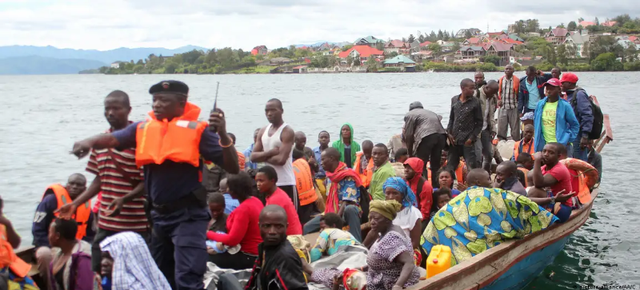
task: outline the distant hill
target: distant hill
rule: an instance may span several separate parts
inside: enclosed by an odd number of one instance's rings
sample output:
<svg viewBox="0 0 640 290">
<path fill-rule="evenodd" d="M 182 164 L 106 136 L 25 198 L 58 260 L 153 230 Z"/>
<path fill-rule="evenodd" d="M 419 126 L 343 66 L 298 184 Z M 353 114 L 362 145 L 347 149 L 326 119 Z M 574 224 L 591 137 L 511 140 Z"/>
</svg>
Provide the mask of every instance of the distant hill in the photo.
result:
<svg viewBox="0 0 640 290">
<path fill-rule="evenodd" d="M 201 50 L 208 50 L 206 48 L 189 45 L 174 49 L 158 48 L 120 48 L 106 51 L 74 49 L 62 49 L 51 46 L 42 47 L 36 46 L 21 46 L 16 45 L 12 46 L 0 46 L 0 59 L 7 58 L 31 56 L 35 56 L 58 59 L 77 59 L 92 60 L 107 64 L 117 61 L 126 61 L 144 59 L 151 54 L 167 56 L 171 56 L 177 53 L 182 53 L 190 51 L 194 49 Z"/>
<path fill-rule="evenodd" d="M 94 60 L 82 59 L 59 59 L 47 57 L 35 56 L 19 56 L 21 57 L 0 58 L 0 75 L 23 75 L 46 74 L 77 74 L 79 71 L 98 68 L 107 64 L 104 62 Z"/>
<path fill-rule="evenodd" d="M 298 48 L 305 46 L 308 47 L 317 47 L 325 43 L 327 43 L 330 45 L 335 45 L 341 47 L 345 45 L 351 44 L 353 43 L 347 42 L 335 42 L 325 41 L 322 41 L 311 44 L 298 44 L 294 46 Z"/>
</svg>

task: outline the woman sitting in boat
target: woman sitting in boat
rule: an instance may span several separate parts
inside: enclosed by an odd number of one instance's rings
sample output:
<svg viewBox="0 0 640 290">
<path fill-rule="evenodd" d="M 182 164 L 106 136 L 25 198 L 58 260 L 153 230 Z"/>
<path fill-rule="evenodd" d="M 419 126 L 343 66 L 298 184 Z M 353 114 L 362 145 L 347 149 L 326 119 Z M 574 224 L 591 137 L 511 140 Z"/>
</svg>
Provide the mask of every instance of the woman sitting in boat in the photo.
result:
<svg viewBox="0 0 640 290">
<path fill-rule="evenodd" d="M 438 172 L 437 174 L 439 187 L 435 188 L 434 187 L 434 191 L 439 189 L 440 188 L 449 188 L 451 191 L 451 197 L 455 197 L 460 194 L 461 191 L 455 188 L 454 187 L 454 173 L 450 170 L 446 168 L 441 168 Z"/>
<path fill-rule="evenodd" d="M 31 265 L 22 260 L 15 254 L 14 249 L 19 247 L 21 239 L 15 230 L 10 220 L 3 215 L 3 201 L 0 196 L 0 274 L 5 278 L 4 289 L 14 289 L 37 290 L 38 288 L 32 279 L 27 275 L 31 269 Z"/>
<path fill-rule="evenodd" d="M 402 209 L 402 205 L 395 200 L 373 200 L 370 205 L 370 211 L 369 218 L 372 228 L 378 235 L 377 239 L 371 247 L 367 257 L 367 266 L 362 270 L 366 271 L 366 290 L 399 290 L 416 284 L 419 279 L 419 272 L 414 263 L 412 246 L 403 229 L 398 226 L 394 225 L 393 221 L 398 213 Z M 334 279 L 339 280 L 345 277 L 345 272 L 334 268 L 313 269 L 305 264 L 304 269 L 311 277 L 311 281 L 323 284 L 327 287 L 332 288 L 334 284 Z"/>
<path fill-rule="evenodd" d="M 91 245 L 84 241 L 76 238 L 78 227 L 77 222 L 73 220 L 56 219 L 51 224 L 49 231 L 49 242 L 52 247 L 60 249 L 53 258 L 48 268 L 49 289 L 56 290 L 66 290 L 70 289 L 81 290 L 88 290 L 93 289 L 94 272 L 91 269 Z"/>
<path fill-rule="evenodd" d="M 233 254 L 226 252 L 209 256 L 209 260 L 221 268 L 240 270 L 247 269 L 252 267 L 258 254 L 258 244 L 262 242 L 259 226 L 259 215 L 264 207 L 261 201 L 252 195 L 253 189 L 253 180 L 245 171 L 238 174 L 228 176 L 228 184 L 229 192 L 233 198 L 238 200 L 241 204 L 227 217 L 227 226 L 228 234 L 220 234 L 210 230 L 207 234 L 207 239 L 220 242 L 226 246 L 233 247 L 237 245 L 241 246 L 240 252 Z"/>
<path fill-rule="evenodd" d="M 484 170 L 479 168 L 471 170 L 467 177 L 467 182 L 472 186 L 453 199 L 444 207 L 438 211 L 427 226 L 422 236 L 423 240 L 422 246 L 428 255 L 433 245 L 445 245 L 451 248 L 454 263 L 459 263 L 498 245 L 508 239 L 521 238 L 529 234 L 545 229 L 558 220 L 555 216 L 524 196 L 508 191 L 496 188 L 491 188 L 490 175 Z"/>
<path fill-rule="evenodd" d="M 419 249 L 419 245 L 421 229 L 422 214 L 418 208 L 416 198 L 411 188 L 407 185 L 406 181 L 399 177 L 389 177 L 383 185 L 383 189 L 385 193 L 385 198 L 387 201 L 394 200 L 402 205 L 401 209 L 393 220 L 393 224 L 401 228 L 406 236 L 406 237 L 410 239 L 413 249 Z M 368 249 L 377 239 L 380 234 L 372 229 L 368 234 L 363 243 Z"/>
<path fill-rule="evenodd" d="M 170 286 L 167 280 L 158 267 L 152 257 L 145 241 L 139 234 L 132 232 L 122 232 L 109 237 L 100 243 L 100 248 L 103 255 L 103 266 L 108 266 L 111 259 L 112 269 L 103 269 L 102 272 L 110 273 L 110 289 L 117 290 L 131 289 L 148 290 L 171 290 Z"/>
</svg>

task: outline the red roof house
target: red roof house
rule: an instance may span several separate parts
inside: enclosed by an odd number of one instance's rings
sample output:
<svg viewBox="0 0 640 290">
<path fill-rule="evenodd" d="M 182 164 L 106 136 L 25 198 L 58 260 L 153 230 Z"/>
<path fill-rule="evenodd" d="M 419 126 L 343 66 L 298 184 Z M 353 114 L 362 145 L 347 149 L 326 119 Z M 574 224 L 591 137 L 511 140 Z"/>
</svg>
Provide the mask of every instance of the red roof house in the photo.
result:
<svg viewBox="0 0 640 290">
<path fill-rule="evenodd" d="M 338 56 L 342 59 L 346 59 L 349 55 L 355 58 L 359 57 L 362 64 L 367 61 L 369 57 L 373 57 L 378 58 L 383 56 L 384 52 L 373 47 L 366 45 L 356 45 L 346 51 L 340 52 Z"/>
</svg>

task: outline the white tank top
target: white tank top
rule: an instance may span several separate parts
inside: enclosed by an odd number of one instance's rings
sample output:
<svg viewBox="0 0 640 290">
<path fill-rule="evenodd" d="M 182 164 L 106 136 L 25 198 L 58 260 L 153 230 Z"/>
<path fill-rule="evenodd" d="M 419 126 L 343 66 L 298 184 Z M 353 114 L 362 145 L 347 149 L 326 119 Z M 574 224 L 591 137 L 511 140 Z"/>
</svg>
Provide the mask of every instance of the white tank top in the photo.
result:
<svg viewBox="0 0 640 290">
<path fill-rule="evenodd" d="M 275 165 L 267 162 L 268 165 L 272 166 L 275 170 L 278 176 L 277 186 L 287 186 L 296 184 L 295 176 L 293 171 L 292 162 L 292 158 L 293 146 L 292 146 L 285 164 L 281 166 Z M 283 123 L 272 136 L 269 136 L 269 131 L 272 127 L 272 124 L 269 124 L 261 138 L 262 143 L 264 151 L 266 152 L 276 147 L 282 147 L 281 135 L 284 128 L 288 126 L 286 123 Z"/>
</svg>

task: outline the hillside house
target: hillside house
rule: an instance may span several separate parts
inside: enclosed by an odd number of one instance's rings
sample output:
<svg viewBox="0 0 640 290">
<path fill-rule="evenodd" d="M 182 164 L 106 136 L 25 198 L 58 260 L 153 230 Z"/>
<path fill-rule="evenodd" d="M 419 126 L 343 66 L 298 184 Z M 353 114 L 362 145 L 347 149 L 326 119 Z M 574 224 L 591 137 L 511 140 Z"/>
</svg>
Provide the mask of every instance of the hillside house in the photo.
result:
<svg viewBox="0 0 640 290">
<path fill-rule="evenodd" d="M 338 56 L 341 60 L 341 64 L 347 65 L 347 59 L 350 55 L 354 60 L 359 58 L 361 66 L 363 64 L 370 58 L 382 59 L 384 52 L 375 48 L 371 47 L 367 45 L 356 45 L 344 52 L 340 52 Z"/>
<path fill-rule="evenodd" d="M 122 63 L 121 61 L 117 61 L 112 63 L 111 62 L 110 67 L 113 68 L 118 69 L 120 67 L 120 63 Z"/>
<path fill-rule="evenodd" d="M 257 46 L 252 49 L 251 53 L 253 56 L 262 55 L 266 55 L 268 52 L 268 50 L 266 46 L 264 45 L 259 45 L 261 46 Z"/>
<path fill-rule="evenodd" d="M 480 46 L 462 46 L 456 53 L 455 58 L 456 60 L 461 61 L 479 61 L 479 58 L 485 56 L 486 52 L 484 47 Z"/>
<path fill-rule="evenodd" d="M 425 42 L 420 43 L 421 50 L 427 50 L 429 45 L 433 43 L 429 41 L 425 41 Z"/>
<path fill-rule="evenodd" d="M 398 54 L 409 54 L 410 52 L 411 47 L 409 43 L 404 42 L 400 40 L 391 40 L 384 45 L 384 52 L 385 54 L 389 54 L 394 52 Z"/>
<path fill-rule="evenodd" d="M 427 60 L 433 58 L 433 52 L 429 50 L 421 50 L 423 51 L 415 52 L 414 52 L 411 54 L 412 58 L 416 61 L 420 61 Z"/>
<path fill-rule="evenodd" d="M 585 45 L 590 41 L 590 37 L 587 31 L 583 30 L 585 32 L 578 31 L 572 32 L 569 37 L 566 38 L 565 45 L 572 47 L 575 51 L 575 55 L 571 57 L 581 58 L 586 57 L 584 50 Z"/>
<path fill-rule="evenodd" d="M 554 45 L 558 45 L 564 43 L 567 37 L 570 35 L 567 29 L 563 28 L 557 28 L 559 27 L 556 28 L 551 30 L 546 34 L 545 35 L 545 39 L 549 42 L 553 43 Z"/>
<path fill-rule="evenodd" d="M 513 45 L 501 42 L 496 41 L 486 48 L 486 52 L 485 55 L 494 55 L 500 57 L 500 61 L 499 65 L 506 65 L 506 64 L 510 63 L 510 61 L 511 53 L 513 49 Z"/>
<path fill-rule="evenodd" d="M 373 36 L 368 36 L 366 37 L 357 39 L 354 43 L 355 46 L 364 45 L 371 46 L 369 47 L 374 47 L 379 43 L 384 43 L 384 41 Z"/>
</svg>

